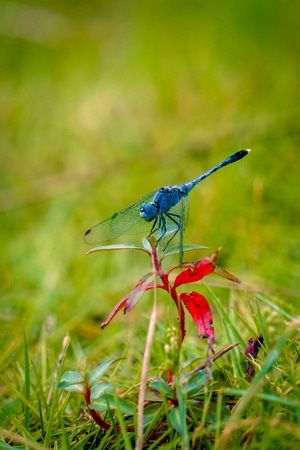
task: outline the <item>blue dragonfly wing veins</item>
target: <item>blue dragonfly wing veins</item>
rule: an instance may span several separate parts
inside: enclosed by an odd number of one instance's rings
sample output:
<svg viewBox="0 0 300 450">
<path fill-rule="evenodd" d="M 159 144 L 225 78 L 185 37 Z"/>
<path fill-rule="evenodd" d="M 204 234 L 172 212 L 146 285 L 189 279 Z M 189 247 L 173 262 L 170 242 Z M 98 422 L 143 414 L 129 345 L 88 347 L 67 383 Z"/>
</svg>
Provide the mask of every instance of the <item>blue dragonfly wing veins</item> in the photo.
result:
<svg viewBox="0 0 300 450">
<path fill-rule="evenodd" d="M 143 203 L 151 202 L 156 192 L 153 192 L 144 196 L 128 207 L 118 212 L 117 212 L 107 219 L 93 226 L 88 230 L 86 232 L 84 238 L 86 243 L 91 245 L 103 243 L 114 239 L 121 235 L 132 235 L 142 233 L 146 236 L 148 235 L 151 228 L 151 223 L 146 222 L 140 215 L 140 208 Z"/>
</svg>

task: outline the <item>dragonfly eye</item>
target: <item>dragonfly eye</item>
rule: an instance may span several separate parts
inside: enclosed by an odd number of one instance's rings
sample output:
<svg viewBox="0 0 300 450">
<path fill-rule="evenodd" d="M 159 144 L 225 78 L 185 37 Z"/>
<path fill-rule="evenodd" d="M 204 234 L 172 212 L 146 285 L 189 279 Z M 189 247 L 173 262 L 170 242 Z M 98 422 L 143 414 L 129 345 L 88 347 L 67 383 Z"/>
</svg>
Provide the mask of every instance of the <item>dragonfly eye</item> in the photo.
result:
<svg viewBox="0 0 300 450">
<path fill-rule="evenodd" d="M 140 208 L 140 216 L 145 220 L 148 222 L 149 222 L 155 219 L 158 215 L 158 210 L 157 206 L 153 203 L 143 203 Z"/>
</svg>

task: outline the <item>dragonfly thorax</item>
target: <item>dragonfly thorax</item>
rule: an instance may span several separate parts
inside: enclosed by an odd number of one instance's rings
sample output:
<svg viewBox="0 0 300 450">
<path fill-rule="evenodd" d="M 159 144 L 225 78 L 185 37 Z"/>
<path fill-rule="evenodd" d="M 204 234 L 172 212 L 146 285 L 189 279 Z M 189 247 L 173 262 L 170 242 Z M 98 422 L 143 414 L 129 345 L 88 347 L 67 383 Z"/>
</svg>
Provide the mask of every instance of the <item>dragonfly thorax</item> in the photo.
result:
<svg viewBox="0 0 300 450">
<path fill-rule="evenodd" d="M 186 184 L 181 186 L 166 186 L 159 189 L 156 193 L 154 197 L 152 202 L 143 203 L 140 208 L 140 216 L 145 220 L 149 222 L 155 219 L 159 216 L 169 213 L 170 209 L 178 204 L 183 197 L 186 197 L 189 191 Z"/>
</svg>

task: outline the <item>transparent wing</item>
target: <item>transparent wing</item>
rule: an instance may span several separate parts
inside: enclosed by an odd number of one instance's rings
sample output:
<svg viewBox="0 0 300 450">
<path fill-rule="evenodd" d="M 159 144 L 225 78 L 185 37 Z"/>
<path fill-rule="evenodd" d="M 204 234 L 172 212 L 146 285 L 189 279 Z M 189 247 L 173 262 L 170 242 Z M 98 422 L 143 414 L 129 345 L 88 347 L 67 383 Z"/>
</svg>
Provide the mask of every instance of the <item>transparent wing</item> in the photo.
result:
<svg viewBox="0 0 300 450">
<path fill-rule="evenodd" d="M 152 224 L 151 222 L 147 222 L 142 218 L 140 216 L 140 208 L 143 202 L 151 202 L 156 192 L 156 191 L 144 196 L 128 207 L 114 214 L 107 219 L 95 225 L 86 231 L 84 238 L 87 244 L 99 244 L 113 239 L 121 235 L 130 235 L 142 233 L 148 234 L 151 228 Z"/>
<path fill-rule="evenodd" d="M 169 210 L 168 215 L 165 215 L 166 223 L 166 232 L 164 236 L 160 239 L 159 243 L 160 251 L 164 254 L 168 248 L 178 246 L 182 249 L 183 242 L 183 238 L 188 218 L 189 210 L 189 197 L 187 196 L 181 198 L 180 202 Z"/>
</svg>

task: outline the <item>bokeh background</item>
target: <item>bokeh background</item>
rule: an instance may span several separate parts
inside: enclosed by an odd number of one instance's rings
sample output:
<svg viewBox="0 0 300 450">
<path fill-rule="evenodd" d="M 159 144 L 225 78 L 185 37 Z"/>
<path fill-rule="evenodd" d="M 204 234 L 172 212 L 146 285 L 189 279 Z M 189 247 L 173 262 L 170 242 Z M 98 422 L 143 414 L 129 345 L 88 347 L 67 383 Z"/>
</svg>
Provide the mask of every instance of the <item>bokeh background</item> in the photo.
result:
<svg viewBox="0 0 300 450">
<path fill-rule="evenodd" d="M 146 256 L 128 252 L 104 253 L 85 256 L 87 249 L 82 237 L 87 228 L 128 205 L 146 193 L 168 184 L 181 184 L 195 177 L 240 148 L 253 148 L 247 158 L 215 174 L 194 189 L 191 195 L 190 218 L 184 242 L 207 245 L 211 250 L 191 257 L 196 258 L 222 247 L 219 263 L 244 281 L 251 292 L 261 291 L 299 307 L 300 248 L 299 244 L 300 192 L 299 173 L 300 124 L 299 91 L 299 2 L 282 0 L 209 2 L 205 1 L 82 1 L 0 1 L 0 134 L 1 170 L 0 187 L 1 241 L 1 351 L 2 367 L 11 362 L 22 346 L 22 328 L 26 329 L 28 339 L 38 339 L 43 326 L 53 327 L 57 338 L 70 331 L 78 350 L 86 338 L 86 353 L 91 342 L 117 341 L 129 324 L 106 329 L 105 339 L 98 326 L 114 304 L 131 289 L 135 281 L 150 268 Z M 150 309 L 137 305 L 137 316 L 147 314 Z"/>
</svg>

